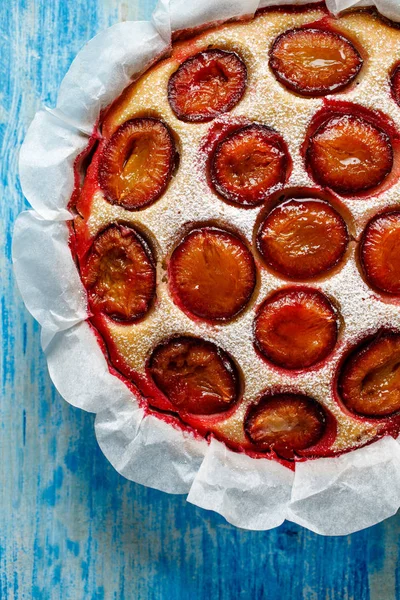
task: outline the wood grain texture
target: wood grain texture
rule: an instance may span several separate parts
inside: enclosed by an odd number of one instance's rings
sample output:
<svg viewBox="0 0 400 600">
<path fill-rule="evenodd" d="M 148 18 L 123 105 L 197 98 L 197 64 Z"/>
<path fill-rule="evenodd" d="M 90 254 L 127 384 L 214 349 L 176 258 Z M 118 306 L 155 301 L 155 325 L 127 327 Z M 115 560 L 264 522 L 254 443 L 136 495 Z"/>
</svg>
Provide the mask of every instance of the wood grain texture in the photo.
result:
<svg viewBox="0 0 400 600">
<path fill-rule="evenodd" d="M 322 538 L 290 523 L 270 532 L 245 532 L 226 524 L 222 518 L 187 504 L 183 497 L 168 495 L 130 483 L 117 474 L 98 449 L 93 432 L 93 416 L 68 406 L 53 389 L 40 348 L 39 329 L 22 305 L 11 270 L 11 237 L 15 216 L 27 205 L 22 196 L 17 173 L 18 150 L 29 123 L 42 102 L 53 107 L 60 82 L 78 49 L 100 30 L 122 19 L 148 18 L 154 1 L 84 0 L 3 0 L 0 7 L 0 93 L 1 193 L 0 210 L 2 334 L 0 432 L 0 599 L 100 600 L 104 599 L 175 600 L 231 599 L 312 600 L 390 600 L 400 597 L 399 541 L 400 517 L 395 517 L 371 529 L 343 538 Z"/>
</svg>

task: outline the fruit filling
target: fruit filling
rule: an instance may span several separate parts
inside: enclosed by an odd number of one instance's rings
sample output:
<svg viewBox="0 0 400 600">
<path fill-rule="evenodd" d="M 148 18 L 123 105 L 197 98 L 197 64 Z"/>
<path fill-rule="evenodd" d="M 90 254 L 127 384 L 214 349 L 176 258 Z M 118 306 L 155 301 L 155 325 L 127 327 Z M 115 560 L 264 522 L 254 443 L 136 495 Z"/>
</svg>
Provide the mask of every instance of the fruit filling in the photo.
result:
<svg viewBox="0 0 400 600">
<path fill-rule="evenodd" d="M 257 236 L 257 247 L 266 264 L 282 276 L 303 280 L 320 275 L 332 268 L 342 259 L 348 243 L 348 234 L 346 225 L 342 217 L 326 202 L 316 199 L 291 199 L 275 207 L 267 216 L 260 226 Z"/>
<path fill-rule="evenodd" d="M 400 106 L 400 65 L 398 65 L 394 70 L 391 77 L 391 85 L 392 95 L 397 104 Z"/>
<path fill-rule="evenodd" d="M 168 341 L 160 345 L 153 351 L 148 366 L 149 373 L 156 385 L 177 409 L 184 413 L 208 415 L 225 411 L 238 399 L 239 389 L 239 378 L 236 366 L 227 354 L 220 348 L 212 343 L 193 337 L 179 337 Z"/>
<path fill-rule="evenodd" d="M 112 225 L 97 236 L 93 243 L 87 259 L 81 267 L 82 279 L 87 290 L 91 308 L 94 313 L 102 312 L 114 319 L 124 321 L 132 321 L 143 317 L 149 309 L 155 296 L 156 278 L 156 273 L 153 259 L 150 251 L 146 244 L 132 228 L 122 225 Z"/>
<path fill-rule="evenodd" d="M 191 122 L 205 122 L 211 120 L 220 114 L 231 110 L 241 99 L 245 91 L 247 80 L 247 70 L 245 64 L 236 53 L 217 49 L 211 49 L 199 53 L 183 62 L 170 78 L 168 85 L 168 97 L 171 108 L 177 117 L 181 120 Z"/>
<path fill-rule="evenodd" d="M 293 288 L 281 290 L 275 293 L 264 302 L 257 313 L 254 325 L 255 344 L 264 357 L 274 364 L 285 369 L 294 370 L 303 369 L 313 366 L 328 356 L 332 351 L 336 343 L 338 334 L 338 320 L 336 311 L 327 298 L 320 292 L 306 288 Z"/>
<path fill-rule="evenodd" d="M 191 231 L 176 248 L 171 257 L 169 265 L 169 279 L 171 290 L 181 308 L 192 315 L 209 320 L 229 320 L 242 311 L 250 299 L 256 283 L 256 269 L 254 259 L 248 248 L 236 235 L 220 229 L 207 226 Z"/>
<path fill-rule="evenodd" d="M 400 294 L 400 211 L 393 211 L 387 213 L 375 216 L 369 223 L 364 232 L 361 244 L 361 262 L 367 280 L 373 287 L 390 294 Z"/>
<path fill-rule="evenodd" d="M 389 137 L 385 132 L 363 118 L 352 115 L 333 116 L 320 126 L 311 138 L 307 152 L 307 159 L 308 165 L 314 178 L 320 185 L 328 187 L 340 194 L 350 195 L 367 191 L 381 184 L 393 168 L 393 152 Z"/>
<path fill-rule="evenodd" d="M 315 401 L 305 396 L 298 394 L 275 394 L 277 395 L 266 396 L 254 407 L 248 413 L 245 424 L 245 430 L 251 442 L 261 450 L 272 450 L 279 454 L 300 451 L 315 445 L 321 438 L 324 432 L 326 420 L 322 407 Z"/>
<path fill-rule="evenodd" d="M 282 139 L 275 131 L 264 125 L 253 124 L 238 129 L 219 142 L 211 159 L 210 177 L 212 186 L 217 193 L 230 202 L 243 206 L 251 206 L 258 205 L 266 199 L 272 191 L 282 186 L 286 179 L 288 163 L 288 157 Z"/>
<path fill-rule="evenodd" d="M 170 180 L 174 166 L 176 153 L 175 146 L 170 130 L 162 121 L 154 118 L 134 118 L 126 122 L 117 129 L 105 146 L 100 159 L 98 175 L 100 185 L 110 203 L 119 205 L 128 210 L 137 210 L 149 205 L 159 198 L 166 188 Z"/>
<path fill-rule="evenodd" d="M 379 334 L 369 342 L 360 344 L 351 354 L 344 364 L 339 375 L 338 384 L 339 394 L 345 406 L 352 412 L 365 417 L 388 417 L 400 411 L 400 334 L 392 332 L 385 332 Z"/>
<path fill-rule="evenodd" d="M 362 67 L 363 61 L 359 53 L 351 42 L 343 36 L 334 32 L 311 28 L 293 29 L 282 34 L 275 40 L 270 53 L 270 66 L 277 79 L 289 89 L 301 95 L 310 96 L 320 96 L 334 93 L 342 89 L 353 81 Z"/>
</svg>

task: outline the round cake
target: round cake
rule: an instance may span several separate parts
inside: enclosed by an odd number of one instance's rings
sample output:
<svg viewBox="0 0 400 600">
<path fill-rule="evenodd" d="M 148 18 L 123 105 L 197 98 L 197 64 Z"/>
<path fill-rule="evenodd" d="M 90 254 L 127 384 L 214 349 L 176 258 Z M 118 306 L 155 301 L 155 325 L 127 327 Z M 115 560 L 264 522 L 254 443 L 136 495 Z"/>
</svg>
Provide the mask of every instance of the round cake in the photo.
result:
<svg viewBox="0 0 400 600">
<path fill-rule="evenodd" d="M 395 59 L 400 56 L 400 31 L 370 10 L 351 11 L 336 19 L 320 6 L 260 10 L 253 19 L 217 26 L 197 34 L 187 33 L 174 42 L 170 57 L 159 61 L 133 83 L 103 112 L 86 150 L 76 162 L 76 187 L 69 207 L 73 214 L 70 243 L 87 295 L 90 320 L 113 374 L 123 380 L 148 411 L 201 437 L 214 436 L 232 448 L 258 458 L 276 459 L 293 468 L 295 461 L 339 454 L 400 431 L 400 211 L 397 207 L 400 190 L 400 70 Z"/>
</svg>

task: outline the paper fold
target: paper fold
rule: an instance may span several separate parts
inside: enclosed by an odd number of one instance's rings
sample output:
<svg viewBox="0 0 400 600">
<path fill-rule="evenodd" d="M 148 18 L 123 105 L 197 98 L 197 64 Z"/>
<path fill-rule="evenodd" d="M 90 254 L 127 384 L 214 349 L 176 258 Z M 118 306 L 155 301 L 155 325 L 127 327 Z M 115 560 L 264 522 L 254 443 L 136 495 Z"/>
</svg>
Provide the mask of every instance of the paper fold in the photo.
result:
<svg viewBox="0 0 400 600">
<path fill-rule="evenodd" d="M 67 224 L 61 221 L 47 221 L 43 219 L 33 211 L 27 211 L 20 214 L 15 224 L 13 242 L 13 261 L 15 274 L 21 294 L 28 309 L 43 328 L 53 332 L 61 331 L 69 328 L 87 317 L 85 293 L 68 245 L 69 231 Z"/>
<path fill-rule="evenodd" d="M 152 22 L 140 21 L 118 23 L 97 35 L 86 44 L 76 57 L 61 84 L 58 96 L 57 107 L 61 112 L 74 121 L 77 127 L 90 134 L 100 115 L 101 110 L 110 104 L 124 89 L 132 81 L 152 63 L 168 51 L 170 40 L 163 39 Z M 160 15 L 155 21 L 161 25 L 162 19 Z"/>
<path fill-rule="evenodd" d="M 372 444 L 333 459 L 326 458 L 297 464 L 288 516 L 289 519 L 317 533 L 328 535 L 346 535 L 375 524 L 395 514 L 400 506 L 400 446 L 392 437 L 388 436 Z"/>
<path fill-rule="evenodd" d="M 37 112 L 29 128 L 20 152 L 19 163 L 20 179 L 23 193 L 37 213 L 47 220 L 68 220 L 73 217 L 67 209 L 74 187 L 74 163 L 76 158 L 86 147 L 88 143 L 88 137 L 71 124 L 66 122 L 60 115 L 46 109 Z"/>
<path fill-rule="evenodd" d="M 215 511 L 223 515 L 228 522 L 239 527 L 254 530 L 264 530 L 278 526 L 285 520 L 293 482 L 294 475 L 292 471 L 278 463 L 265 459 L 253 459 L 247 455 L 234 452 L 228 449 L 225 444 L 212 439 L 209 445 L 203 462 L 195 478 L 188 497 L 188 501 L 201 507 Z"/>
<path fill-rule="evenodd" d="M 132 403 L 126 403 L 112 407 L 108 410 L 97 414 L 95 427 L 97 439 L 102 450 L 118 472 L 132 481 L 170 493 L 182 494 L 187 493 L 200 466 L 207 447 L 207 441 L 200 439 L 196 439 L 192 434 L 163 421 L 152 415 L 147 415 L 142 420 L 143 412 Z"/>
<path fill-rule="evenodd" d="M 231 451 L 215 438 L 209 442 L 145 412 L 135 396 L 118 376 L 111 373 L 94 331 L 87 323 L 86 297 L 68 245 L 70 212 L 66 209 L 73 189 L 73 167 L 75 159 L 85 147 L 102 110 L 136 77 L 170 49 L 171 32 L 254 14 L 259 7 L 284 4 L 288 1 L 222 0 L 161 0 L 150 22 L 132 22 L 120 23 L 97 35 L 78 54 L 61 85 L 56 109 L 39 111 L 29 129 L 20 154 L 20 175 L 23 192 L 34 209 L 20 215 L 15 226 L 13 256 L 16 278 L 27 308 L 43 327 L 42 341 L 47 357 L 50 375 L 62 396 L 73 405 L 96 414 L 96 435 L 103 452 L 118 471 L 128 479 L 171 493 L 188 493 L 189 502 L 218 512 L 236 526 L 251 529 L 267 529 L 278 526 L 286 518 L 324 535 L 342 535 L 369 526 L 395 513 L 400 503 L 400 447 L 393 438 L 387 437 L 366 447 L 336 458 L 320 459 L 297 464 L 295 473 L 278 463 Z M 376 0 L 375 6 L 387 17 L 400 22 L 400 4 L 395 0 Z M 328 7 L 335 14 L 350 7 L 374 5 L 372 1 L 328 0 Z M 311 0 L 299 1 L 294 4 L 309 4 Z"/>
<path fill-rule="evenodd" d="M 133 403 L 132 393 L 124 383 L 109 371 L 108 364 L 91 327 L 84 321 L 65 331 L 61 331 L 54 335 L 44 348 L 46 354 L 50 376 L 60 394 L 71 404 L 87 411 L 96 413 L 106 409 L 117 403 L 129 405 Z"/>
</svg>

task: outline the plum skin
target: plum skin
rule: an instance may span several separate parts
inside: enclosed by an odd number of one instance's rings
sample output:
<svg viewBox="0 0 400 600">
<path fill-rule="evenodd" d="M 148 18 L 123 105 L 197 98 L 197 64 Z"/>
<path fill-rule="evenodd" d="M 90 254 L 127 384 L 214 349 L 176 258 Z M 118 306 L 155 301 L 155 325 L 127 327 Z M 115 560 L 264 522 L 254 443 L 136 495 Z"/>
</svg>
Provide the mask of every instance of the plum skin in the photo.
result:
<svg viewBox="0 0 400 600">
<path fill-rule="evenodd" d="M 333 350 L 337 342 L 339 331 L 339 322 L 336 310 L 326 296 L 317 290 L 311 288 L 293 287 L 275 291 L 262 303 L 257 312 L 253 325 L 254 344 L 257 351 L 270 363 L 285 370 L 302 371 L 316 366 L 328 357 Z M 285 358 L 283 345 L 274 348 L 273 338 L 262 341 L 263 334 L 259 331 L 260 324 L 266 317 L 269 326 L 267 335 L 277 337 L 279 342 L 280 333 L 276 329 L 277 322 L 274 318 L 281 308 L 286 315 L 286 319 L 282 319 L 281 326 L 290 325 L 287 320 L 290 315 L 290 309 L 293 308 L 292 312 L 296 312 L 296 304 L 299 310 L 303 303 L 307 309 L 307 300 L 312 302 L 312 309 L 316 310 L 320 308 L 327 320 L 323 329 L 329 328 L 325 332 L 324 340 L 325 344 L 313 353 L 307 354 L 299 349 L 300 357 L 289 351 L 296 347 L 295 339 Z M 320 339 L 324 331 L 320 331 L 318 336 Z M 315 319 L 311 325 L 315 327 Z M 298 327 L 302 326 L 301 320 Z M 290 333 L 290 328 L 286 331 Z"/>
<path fill-rule="evenodd" d="M 156 274 L 155 261 L 151 250 L 145 239 L 132 227 L 122 224 L 111 224 L 96 235 L 85 261 L 81 265 L 81 274 L 83 282 L 86 288 L 91 309 L 95 313 L 103 313 L 114 320 L 126 323 L 133 323 L 143 318 L 149 310 L 154 300 L 156 292 Z M 122 311 L 121 302 L 118 298 L 121 280 L 124 280 L 124 287 L 122 291 L 123 306 L 126 308 L 127 300 L 126 294 L 129 290 L 130 283 L 137 278 L 137 274 L 129 271 L 132 250 L 135 250 L 135 259 L 141 262 L 135 266 L 141 268 L 139 286 L 136 291 L 140 296 L 140 301 L 131 302 L 131 309 L 129 313 Z M 125 265 L 126 271 L 120 269 L 125 259 Z M 121 244 L 115 244 L 115 238 L 120 239 Z M 106 281 L 114 276 L 114 283 Z M 117 299 L 112 298 L 113 293 L 117 294 Z"/>
<path fill-rule="evenodd" d="M 368 336 L 351 347 L 338 367 L 336 377 L 336 389 L 338 398 L 352 415 L 370 420 L 385 420 L 390 419 L 400 414 L 400 396 L 388 406 L 381 402 L 381 393 L 378 388 L 376 399 L 372 397 L 373 389 L 366 391 L 368 402 L 368 396 L 372 398 L 374 405 L 367 407 L 363 406 L 363 387 L 373 386 L 373 378 L 379 377 L 379 369 L 384 370 L 390 359 L 390 345 L 398 346 L 398 355 L 395 353 L 393 368 L 390 368 L 386 375 L 395 377 L 400 363 L 400 334 L 397 330 L 381 329 L 374 334 Z M 379 365 L 374 357 L 374 353 L 378 353 L 383 350 L 387 355 L 387 361 Z M 377 381 L 377 386 L 384 385 L 385 372 L 381 371 L 383 378 L 383 382 Z M 371 365 L 367 362 L 371 359 L 371 354 L 373 359 Z M 390 381 L 387 382 L 390 388 Z M 396 381 L 394 385 L 396 391 Z"/>
<path fill-rule="evenodd" d="M 166 189 L 172 176 L 178 156 L 173 135 L 169 127 L 162 120 L 152 117 L 136 117 L 123 122 L 105 144 L 102 150 L 98 168 L 98 179 L 100 187 L 103 191 L 108 202 L 118 205 L 128 210 L 139 210 L 147 207 L 159 199 Z M 154 171 L 152 177 L 148 176 L 149 169 L 148 165 L 132 165 L 137 172 L 143 169 L 142 181 L 137 181 L 133 187 L 129 180 L 131 177 L 123 175 L 123 171 L 127 166 L 133 149 L 131 140 L 135 139 L 136 145 L 143 139 L 152 135 L 159 138 L 157 146 L 152 148 L 153 156 L 149 158 L 158 159 L 157 168 L 163 172 L 158 174 L 158 180 L 154 181 Z M 119 188 L 120 184 L 125 186 L 129 191 L 124 190 L 121 196 Z M 146 186 L 147 189 L 141 190 L 141 186 Z M 131 130 L 131 134 L 129 138 L 129 130 Z"/>
<path fill-rule="evenodd" d="M 268 126 L 258 123 L 253 123 L 236 128 L 218 141 L 211 157 L 209 172 L 210 183 L 215 192 L 219 194 L 223 199 L 235 205 L 247 208 L 251 208 L 259 205 L 264 202 L 275 188 L 280 188 L 285 182 L 290 161 L 286 145 L 278 132 Z M 223 181 L 223 174 L 220 173 L 221 167 L 220 163 L 223 158 L 224 149 L 236 143 L 240 145 L 240 136 L 246 144 L 246 136 L 257 136 L 262 138 L 261 142 L 269 146 L 270 153 L 275 155 L 276 164 L 273 173 L 269 175 L 271 180 L 266 186 L 261 182 L 253 185 L 253 190 L 248 186 L 242 191 L 233 185 L 229 190 L 229 183 Z"/>
<path fill-rule="evenodd" d="M 307 396 L 291 392 L 281 392 L 277 393 L 269 392 L 262 396 L 258 403 L 250 406 L 245 417 L 244 426 L 245 433 L 250 442 L 256 446 L 258 450 L 270 452 L 274 451 L 285 458 L 289 458 L 287 451 L 294 454 L 311 447 L 318 443 L 323 436 L 326 428 L 327 421 L 324 409 L 320 404 L 313 399 Z M 256 440 L 254 434 L 251 430 L 253 424 L 257 417 L 262 416 L 264 411 L 268 411 L 269 408 L 272 412 L 272 418 L 274 410 L 278 416 L 276 424 L 276 432 L 278 436 L 277 440 L 264 441 L 261 439 Z M 293 423 L 288 425 L 288 431 L 282 435 L 283 439 L 279 440 L 279 435 L 283 431 L 282 422 L 285 418 L 284 412 L 279 418 L 280 410 L 285 407 L 285 403 L 288 410 L 296 411 L 296 403 L 303 414 L 303 420 L 309 418 L 309 423 L 312 430 L 302 438 L 302 432 L 296 432 L 293 428 Z M 293 437 L 293 443 L 290 443 L 290 437 Z M 273 430 L 271 436 L 273 439 Z"/>
<path fill-rule="evenodd" d="M 343 258 L 349 241 L 348 229 L 344 219 L 329 203 L 317 198 L 290 198 L 274 207 L 261 222 L 256 233 L 256 247 L 266 265 L 282 276 L 297 280 L 311 279 L 322 275 L 337 266 Z M 330 219 L 329 224 L 331 228 L 335 228 L 337 235 L 337 247 L 335 252 L 329 251 L 330 256 L 320 257 L 320 262 L 316 253 L 314 253 L 311 266 L 311 256 L 306 256 L 305 261 L 308 267 L 302 266 L 301 256 L 296 257 L 295 262 L 288 253 L 288 260 L 277 261 L 275 254 L 277 250 L 273 253 L 270 240 L 264 238 L 274 236 L 273 226 L 276 220 L 278 226 L 283 223 L 285 214 L 290 218 L 290 211 L 297 212 L 297 217 L 304 220 L 308 208 L 314 211 L 313 215 L 317 213 L 319 208 Z M 290 251 L 291 245 L 286 240 L 285 244 L 286 250 Z M 292 228 L 293 233 L 301 233 L 300 227 L 296 230 Z M 327 241 L 325 235 L 323 241 Z M 322 249 L 326 255 L 326 249 Z M 313 245 L 308 242 L 308 246 Z"/>
<path fill-rule="evenodd" d="M 167 92 L 170 105 L 177 118 L 183 121 L 194 123 L 201 123 L 210 121 L 219 115 L 230 111 L 241 99 L 245 91 L 247 83 L 247 69 L 245 64 L 241 58 L 236 53 L 218 49 L 209 49 L 198 53 L 184 61 L 171 76 L 169 80 Z M 230 97 L 212 110 L 199 110 L 197 113 L 182 109 L 176 99 L 179 93 L 176 88 L 180 83 L 180 77 L 185 75 L 191 68 L 196 69 L 198 63 L 204 62 L 210 59 L 216 62 L 224 77 L 228 78 L 224 70 L 225 62 L 234 62 L 240 79 L 237 89 L 230 93 Z M 209 65 L 203 65 L 204 69 L 210 68 Z M 219 60 L 222 64 L 218 64 Z"/>
<path fill-rule="evenodd" d="M 363 65 L 363 60 L 360 54 L 352 42 L 340 33 L 316 28 L 304 27 L 285 31 L 276 38 L 270 50 L 269 57 L 269 63 L 270 67 L 278 81 L 290 90 L 300 95 L 308 97 L 317 97 L 341 91 L 353 82 L 360 72 Z M 333 39 L 339 43 L 352 51 L 355 64 L 346 77 L 339 79 L 334 83 L 328 86 L 323 84 L 316 86 L 302 85 L 287 76 L 279 67 L 279 63 L 281 59 L 277 58 L 274 53 L 282 41 L 288 38 L 303 34 L 309 33 Z"/>
<path fill-rule="evenodd" d="M 392 170 L 394 161 L 394 153 L 389 135 L 382 129 L 363 117 L 344 113 L 342 114 L 333 114 L 323 121 L 309 139 L 305 157 L 308 170 L 316 182 L 323 187 L 331 188 L 334 192 L 347 196 L 367 192 L 381 185 Z M 375 170 L 369 180 L 366 168 L 363 169 L 364 173 L 361 177 L 355 169 L 351 178 L 343 169 L 343 160 L 339 160 L 334 154 L 335 146 L 331 143 L 327 143 L 327 136 L 341 134 L 345 137 L 349 135 L 351 128 L 361 130 L 365 128 L 364 134 L 370 137 L 372 152 L 376 153 L 372 160 L 370 156 L 370 162 L 375 163 L 377 153 L 383 162 L 379 169 Z M 332 158 L 327 158 L 325 145 L 329 150 L 331 146 L 333 153 Z M 346 165 L 352 166 L 351 151 Z M 334 173 L 338 163 L 342 172 Z M 331 172 L 327 171 L 326 163 L 332 160 L 332 164 L 328 166 Z M 361 153 L 364 147 L 360 144 L 358 149 Z M 376 147 L 378 143 L 380 146 L 379 153 Z M 339 146 L 339 157 L 341 151 Z M 354 160 L 359 160 L 356 156 Z M 350 135 L 355 136 L 354 132 Z"/>
<path fill-rule="evenodd" d="M 383 236 L 379 241 L 381 245 L 381 255 L 386 253 L 382 250 L 389 251 L 388 238 L 391 234 L 399 234 L 393 241 L 391 245 L 393 262 L 398 262 L 397 255 L 397 242 L 400 237 L 400 210 L 393 210 L 375 215 L 367 224 L 362 235 L 359 254 L 361 266 L 368 283 L 379 291 L 393 295 L 400 295 L 400 269 L 397 274 L 398 278 L 396 281 L 390 281 L 390 274 L 385 271 L 392 270 L 391 276 L 396 275 L 387 263 L 382 259 L 379 267 L 373 264 L 373 257 L 369 254 L 375 249 L 370 247 L 375 245 L 376 241 L 373 237 L 386 234 L 386 240 Z M 395 220 L 399 224 L 399 228 L 395 229 L 390 223 L 385 223 L 385 221 Z"/>
<path fill-rule="evenodd" d="M 157 387 L 170 401 L 178 412 L 196 415 L 212 415 L 227 411 L 237 402 L 241 389 L 239 373 L 235 363 L 228 353 L 213 343 L 203 339 L 190 336 L 181 336 L 177 335 L 162 342 L 155 347 L 147 363 L 146 370 Z M 210 376 L 212 384 L 212 372 L 207 374 L 207 366 L 214 367 L 215 375 L 217 362 L 219 375 L 224 374 L 225 381 L 220 381 L 222 388 L 218 388 L 219 381 L 215 382 L 215 390 L 210 383 Z M 171 372 L 165 376 L 159 372 L 164 361 Z M 203 359 L 200 363 L 196 364 L 196 350 L 203 353 Z M 221 398 L 224 391 L 228 397 L 227 401 Z M 194 386 L 194 392 L 190 393 L 190 386 Z M 200 378 L 205 374 L 205 382 Z"/>
<path fill-rule="evenodd" d="M 231 232 L 212 226 L 203 226 L 190 231 L 176 247 L 171 256 L 168 266 L 168 279 L 171 292 L 178 305 L 191 316 L 212 322 L 225 321 L 232 319 L 242 312 L 250 300 L 255 288 L 257 279 L 257 273 L 254 259 L 250 251 L 242 240 Z M 189 256 L 188 252 L 194 243 L 194 251 L 198 240 L 204 244 L 207 240 L 212 242 L 210 249 L 211 259 L 214 252 L 212 244 L 222 242 L 228 246 L 232 244 L 233 255 L 228 257 L 228 261 L 234 259 L 234 255 L 240 254 L 242 261 L 241 266 L 245 271 L 248 281 L 238 280 L 245 284 L 242 290 L 241 301 L 229 302 L 229 298 L 221 310 L 221 298 L 218 297 L 219 293 L 227 294 L 226 286 L 222 284 L 216 287 L 214 279 L 215 270 L 207 269 L 204 286 L 212 285 L 207 296 L 206 288 L 202 293 L 200 288 L 201 278 L 196 280 L 196 275 L 193 271 L 189 273 L 193 278 L 191 282 L 194 293 L 191 299 L 191 291 L 188 287 L 188 279 L 186 275 L 182 277 L 185 261 Z M 207 245 L 205 245 L 201 254 L 202 261 L 208 264 L 207 255 Z M 212 292 L 218 295 L 214 298 L 209 296 Z M 228 275 L 232 277 L 233 273 L 229 271 Z M 210 282 L 208 273 L 212 274 Z M 226 276 L 224 282 L 229 282 Z M 213 299 L 216 306 L 213 306 Z"/>
</svg>

